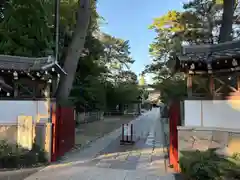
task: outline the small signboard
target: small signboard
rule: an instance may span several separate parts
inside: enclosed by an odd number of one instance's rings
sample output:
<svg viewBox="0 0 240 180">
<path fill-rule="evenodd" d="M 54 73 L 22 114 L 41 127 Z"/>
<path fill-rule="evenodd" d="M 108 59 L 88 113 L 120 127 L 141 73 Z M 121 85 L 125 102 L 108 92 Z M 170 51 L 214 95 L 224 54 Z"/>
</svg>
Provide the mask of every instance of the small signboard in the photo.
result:
<svg viewBox="0 0 240 180">
<path fill-rule="evenodd" d="M 127 124 L 124 124 L 124 136 L 131 136 L 131 126 Z"/>
<path fill-rule="evenodd" d="M 130 144 L 134 144 L 133 137 L 133 124 L 122 124 L 122 137 L 120 141 L 120 144 L 127 144 L 125 143 Z"/>
</svg>

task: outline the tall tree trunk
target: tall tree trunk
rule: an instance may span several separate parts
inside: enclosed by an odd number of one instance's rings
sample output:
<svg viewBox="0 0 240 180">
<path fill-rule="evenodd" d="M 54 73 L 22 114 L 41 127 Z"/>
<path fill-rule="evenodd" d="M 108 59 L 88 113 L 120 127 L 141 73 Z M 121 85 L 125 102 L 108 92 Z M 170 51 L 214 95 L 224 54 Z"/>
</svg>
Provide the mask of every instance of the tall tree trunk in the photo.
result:
<svg viewBox="0 0 240 180">
<path fill-rule="evenodd" d="M 61 76 L 56 95 L 58 103 L 59 102 L 67 100 L 71 90 L 78 64 L 85 42 L 85 37 L 86 37 L 90 19 L 91 13 L 91 0 L 80 0 L 79 7 L 77 13 L 77 21 L 72 40 L 68 47 L 64 63 L 64 69 L 67 73 L 66 77 L 65 75 Z"/>
<path fill-rule="evenodd" d="M 233 22 L 234 8 L 236 0 L 224 0 L 223 3 L 223 10 L 222 21 L 220 29 L 219 42 L 220 43 L 233 40 L 232 39 L 232 28 Z M 224 86 L 223 90 L 222 90 L 224 99 L 229 94 L 229 90 L 228 88 Z M 228 84 L 228 77 L 226 76 L 222 76 L 224 77 L 220 77 L 221 80 L 227 84 Z"/>
<path fill-rule="evenodd" d="M 233 21 L 234 8 L 236 0 L 224 0 L 223 5 L 223 10 L 222 21 L 220 31 L 219 40 L 220 44 L 221 42 L 230 41 L 232 40 L 232 35 L 231 37 Z"/>
</svg>

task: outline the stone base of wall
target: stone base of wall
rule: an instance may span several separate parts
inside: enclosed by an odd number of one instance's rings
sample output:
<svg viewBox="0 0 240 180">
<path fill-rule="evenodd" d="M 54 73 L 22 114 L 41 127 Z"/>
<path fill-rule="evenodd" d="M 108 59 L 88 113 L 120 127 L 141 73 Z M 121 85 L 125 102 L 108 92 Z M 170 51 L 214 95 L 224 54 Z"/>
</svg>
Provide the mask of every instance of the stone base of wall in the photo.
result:
<svg viewBox="0 0 240 180">
<path fill-rule="evenodd" d="M 217 152 L 224 155 L 228 156 L 232 156 L 235 153 L 240 153 L 240 130 L 228 129 L 209 128 L 199 127 L 184 127 L 180 126 L 179 128 L 178 126 L 178 148 L 180 156 L 182 151 L 190 151 L 197 150 L 204 151 L 208 149 L 218 149 Z"/>
<path fill-rule="evenodd" d="M 46 157 L 50 162 L 51 152 L 51 145 L 52 127 L 51 123 L 37 123 L 32 125 L 31 137 L 18 137 L 19 132 L 18 132 L 20 129 L 18 124 L 0 124 L 0 141 L 3 140 L 9 143 L 10 144 L 17 144 L 21 146 L 21 144 L 17 143 L 22 141 L 18 141 L 22 138 L 25 140 L 23 141 L 29 141 L 26 139 L 31 139 L 33 144 L 34 143 L 35 143 L 46 152 Z"/>
<path fill-rule="evenodd" d="M 0 140 L 4 140 L 11 144 L 16 144 L 17 140 L 17 133 L 18 127 L 17 129 L 17 124 L 2 124 L 4 125 L 0 125 Z"/>
</svg>

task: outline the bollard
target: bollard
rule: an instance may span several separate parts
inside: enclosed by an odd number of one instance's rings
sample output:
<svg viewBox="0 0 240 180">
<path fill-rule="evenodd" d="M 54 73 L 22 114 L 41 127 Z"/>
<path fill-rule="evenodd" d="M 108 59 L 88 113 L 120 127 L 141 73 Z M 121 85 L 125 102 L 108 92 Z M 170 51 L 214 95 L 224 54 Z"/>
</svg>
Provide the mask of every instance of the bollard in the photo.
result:
<svg viewBox="0 0 240 180">
<path fill-rule="evenodd" d="M 123 143 L 124 139 L 124 124 L 122 124 L 122 140 L 121 140 Z"/>
<path fill-rule="evenodd" d="M 131 140 L 133 143 L 133 124 L 131 124 L 131 132 L 130 130 L 131 134 Z"/>
<path fill-rule="evenodd" d="M 129 137 L 128 130 L 128 124 L 126 124 L 127 128 L 125 129 L 127 130 L 126 135 L 126 140 L 128 143 L 128 135 Z"/>
<path fill-rule="evenodd" d="M 130 124 L 122 124 L 122 136 L 120 142 L 121 145 L 126 144 L 133 144 L 135 143 L 133 139 L 133 124 L 129 125 Z M 129 129 L 130 127 L 130 131 L 129 133 Z M 126 130 L 125 128 L 126 126 Z"/>
</svg>

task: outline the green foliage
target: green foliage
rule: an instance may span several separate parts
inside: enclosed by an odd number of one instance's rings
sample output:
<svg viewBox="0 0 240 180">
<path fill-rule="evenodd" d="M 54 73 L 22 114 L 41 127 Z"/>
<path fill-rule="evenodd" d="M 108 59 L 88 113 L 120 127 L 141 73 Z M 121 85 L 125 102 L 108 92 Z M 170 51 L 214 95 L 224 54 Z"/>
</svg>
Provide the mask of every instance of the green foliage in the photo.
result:
<svg viewBox="0 0 240 180">
<path fill-rule="evenodd" d="M 140 96 L 140 92 L 137 87 L 137 86 L 133 84 L 121 83 L 117 86 L 111 85 L 110 84 L 106 90 L 107 95 L 107 99 L 108 109 L 110 109 L 113 107 L 114 107 L 119 104 L 130 104 L 137 101 L 139 94 Z"/>
<path fill-rule="evenodd" d="M 203 180 L 201 179 L 210 180 L 217 180 L 226 179 L 230 178 L 234 180 L 239 178 L 239 164 L 236 163 L 218 155 L 215 153 L 215 149 L 210 149 L 204 152 L 200 151 L 185 151 L 181 152 L 180 165 L 181 170 L 183 174 L 188 178 L 186 179 Z"/>
<path fill-rule="evenodd" d="M 143 93 L 143 97 L 145 100 L 148 99 L 149 96 L 149 92 L 145 90 L 141 93 Z"/>
<path fill-rule="evenodd" d="M 91 7 L 91 18 L 84 47 L 87 52 L 85 56 L 80 58 L 71 95 L 71 102 L 68 101 L 64 102 L 65 105 L 74 103 L 78 107 L 83 106 L 87 106 L 91 109 L 105 109 L 109 104 L 111 106 L 122 103 L 128 103 L 137 99 L 138 92 L 137 85 L 137 75 L 129 69 L 134 60 L 131 58 L 129 41 L 114 37 L 99 30 L 99 23 L 102 19 L 96 10 L 96 1 L 92 0 Z M 4 54 L 33 57 L 37 57 L 51 55 L 54 49 L 54 39 L 55 35 L 54 20 L 54 1 L 46 0 L 7 0 L 0 3 L 0 54 Z M 78 0 L 60 0 L 60 27 L 59 48 L 60 64 L 62 65 L 76 25 L 76 15 L 79 4 Z"/>
<path fill-rule="evenodd" d="M 240 153 L 234 153 L 232 158 L 236 160 L 240 161 Z"/>
<path fill-rule="evenodd" d="M 161 82 L 155 84 L 154 87 L 159 90 L 160 90 L 161 94 L 161 101 L 164 103 L 168 103 L 170 100 L 175 99 L 179 99 L 179 100 L 185 97 L 186 97 L 187 93 L 186 84 L 185 80 L 181 78 L 178 78 L 176 74 L 175 76 L 167 78 L 168 79 L 162 79 Z"/>
<path fill-rule="evenodd" d="M 33 146 L 32 150 L 27 150 L 21 147 L 17 147 L 16 145 L 10 144 L 5 141 L 1 140 L 3 141 L 0 141 L 0 169 L 11 168 L 16 168 L 31 167 L 39 165 L 43 163 L 46 163 L 47 161 L 45 157 L 45 152 L 41 149 L 35 144 Z"/>
<path fill-rule="evenodd" d="M 128 42 L 117 38 L 114 38 L 109 35 L 104 34 L 100 33 L 100 38 L 94 37 L 89 35 L 86 42 L 85 47 L 90 53 L 86 56 L 81 58 L 79 62 L 78 68 L 74 85 L 71 95 L 73 98 L 75 103 L 77 107 L 87 106 L 92 108 L 90 109 L 101 109 L 103 110 L 109 107 L 114 107 L 119 104 L 129 103 L 135 100 L 136 102 L 137 86 L 137 77 L 135 73 L 123 67 L 127 67 L 133 62 L 130 57 L 129 47 Z"/>
<path fill-rule="evenodd" d="M 158 29 L 158 31 L 161 30 L 161 31 L 176 32 L 184 30 L 184 26 L 180 23 L 181 15 L 182 15 L 181 13 L 174 10 L 172 11 L 168 11 L 168 13 L 160 17 L 156 18 L 155 18 L 153 23 L 150 27 L 150 29 Z"/>
<path fill-rule="evenodd" d="M 162 100 L 166 101 L 179 95 L 179 98 L 183 97 L 186 93 L 186 88 L 183 87 L 185 83 L 185 87 L 187 82 L 183 81 L 184 76 L 181 74 L 174 74 L 176 62 L 176 55 L 182 52 L 182 43 L 189 44 L 218 43 L 219 37 L 219 28 L 222 22 L 221 19 L 221 11 L 223 10 L 222 1 L 210 0 L 192 0 L 183 4 L 183 11 L 179 12 L 174 10 L 170 10 L 165 14 L 159 17 L 155 18 L 150 26 L 150 29 L 156 31 L 156 36 L 150 45 L 149 52 L 153 60 L 151 64 L 147 65 L 144 72 L 155 75 L 154 80 L 161 91 Z M 240 14 L 238 8 L 235 9 L 233 24 L 233 38 L 239 38 L 239 21 L 237 20 Z M 174 76 L 181 76 L 180 80 L 176 80 Z"/>
<path fill-rule="evenodd" d="M 51 31 L 52 19 L 51 21 L 52 14 L 51 10 L 52 6 L 50 1 L 45 1 L 15 0 L 10 1 L 6 1 L 4 8 L 4 17 L 0 23 L 0 40 L 1 38 L 0 47 L 0 54 L 6 54 L 24 56 L 33 56 L 37 57 L 44 56 L 48 55 L 51 51 L 53 47 L 53 36 Z"/>
<path fill-rule="evenodd" d="M 102 44 L 103 42 L 104 50 L 105 52 L 103 57 L 105 62 L 105 63 L 109 63 L 109 66 L 114 69 L 121 69 L 124 67 L 129 68 L 129 65 L 133 63 L 134 63 L 134 61 L 130 56 L 130 50 L 129 41 L 128 41 L 114 37 L 105 33 L 101 33 L 100 37 Z"/>
</svg>

